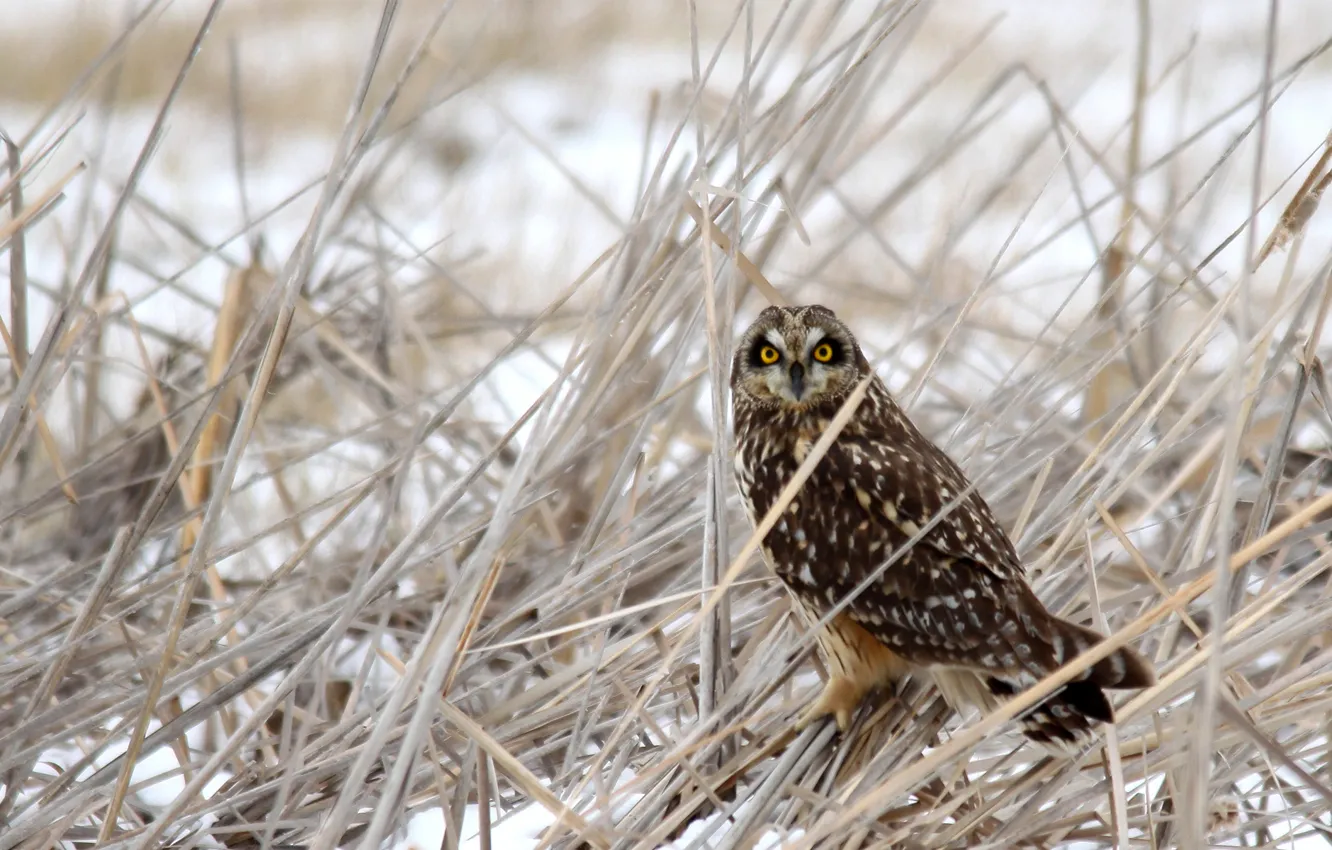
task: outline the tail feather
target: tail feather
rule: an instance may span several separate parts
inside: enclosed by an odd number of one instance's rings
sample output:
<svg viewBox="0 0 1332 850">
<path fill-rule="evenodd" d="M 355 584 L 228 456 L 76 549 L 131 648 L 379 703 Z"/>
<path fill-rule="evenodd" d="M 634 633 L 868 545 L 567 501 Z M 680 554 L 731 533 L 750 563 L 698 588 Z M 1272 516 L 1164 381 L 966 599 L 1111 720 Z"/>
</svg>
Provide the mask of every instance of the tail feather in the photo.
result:
<svg viewBox="0 0 1332 850">
<path fill-rule="evenodd" d="M 1123 647 L 1083 671 L 1081 675 L 1017 718 L 1024 736 L 1045 748 L 1061 752 L 1080 750 L 1091 741 L 1099 724 L 1114 722 L 1114 712 L 1105 690 L 1147 688 L 1157 679 L 1149 661 L 1131 647 Z M 1030 661 L 1026 668 L 1010 670 L 939 670 L 934 677 L 946 699 L 955 706 L 972 705 L 986 713 L 1102 641 L 1104 637 L 1097 632 L 1061 619 L 1033 605 L 1027 641 Z M 1031 640 L 1037 634 L 1044 640 Z"/>
<path fill-rule="evenodd" d="M 1034 742 L 1048 749 L 1063 753 L 1080 749 L 1091 740 L 1096 724 L 1113 721 L 1113 710 L 1101 687 L 1085 680 L 1071 683 L 1018 718 L 1019 725 L 1024 735 Z M 960 711 L 971 706 L 988 714 L 1023 689 L 1019 685 L 995 676 L 957 668 L 934 668 L 932 677 L 948 703 Z"/>
<path fill-rule="evenodd" d="M 1107 657 L 1098 661 L 1082 674 L 1020 717 L 1019 721 L 1024 735 L 1034 742 L 1057 750 L 1080 749 L 1093 737 L 1097 724 L 1114 722 L 1114 710 L 1105 693 L 1107 689 L 1140 689 L 1154 685 L 1156 677 L 1151 663 L 1133 648 L 1121 647 Z M 1047 621 L 1055 669 L 1103 641 L 1103 636 L 1092 630 L 1051 615 Z M 1021 690 L 1011 682 L 991 677 L 987 683 L 996 696 L 1006 698 Z"/>
<path fill-rule="evenodd" d="M 1109 656 L 1095 663 L 1091 668 L 1089 676 L 1085 673 L 1083 678 L 1105 689 L 1141 689 L 1155 684 L 1156 678 L 1152 664 L 1131 647 L 1121 647 Z M 1104 637 L 1093 630 L 1052 616 L 1051 621 L 1056 666 L 1061 666 L 1102 641 Z"/>
<path fill-rule="evenodd" d="M 1082 749 L 1093 738 L 1097 724 L 1114 722 L 1113 709 L 1101 687 L 1089 681 L 1078 681 L 1070 683 L 1047 699 L 1019 717 L 1020 728 L 1027 738 L 1044 747 L 1061 751 Z"/>
<path fill-rule="evenodd" d="M 1025 628 L 1025 640 L 1034 643 L 1032 655 L 1038 669 L 1049 672 L 1067 663 L 1104 640 L 1104 636 L 1093 630 L 1061 618 L 1049 612 L 1028 587 L 1019 597 L 1016 608 Z M 1155 684 L 1156 679 L 1152 664 L 1131 647 L 1121 647 L 1109 656 L 1096 662 L 1079 680 L 1088 680 L 1102 688 L 1117 689 L 1139 689 Z"/>
</svg>

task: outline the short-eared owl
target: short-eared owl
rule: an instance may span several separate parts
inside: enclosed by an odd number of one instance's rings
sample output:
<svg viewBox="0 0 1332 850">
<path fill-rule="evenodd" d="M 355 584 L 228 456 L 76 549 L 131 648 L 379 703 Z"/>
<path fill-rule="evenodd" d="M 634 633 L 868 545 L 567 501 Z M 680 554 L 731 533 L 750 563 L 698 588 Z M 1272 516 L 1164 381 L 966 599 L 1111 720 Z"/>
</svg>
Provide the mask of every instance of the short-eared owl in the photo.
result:
<svg viewBox="0 0 1332 850">
<path fill-rule="evenodd" d="M 819 699 L 802 717 L 799 725 L 831 713 L 844 730 L 865 693 L 912 670 L 928 671 L 953 707 L 973 705 L 986 712 L 1101 640 L 1100 634 L 1050 614 L 1030 588 L 1012 542 L 956 464 L 908 421 L 877 375 L 859 408 L 762 543 L 766 558 L 796 599 L 817 621 L 948 505 L 960 497 L 952 511 L 860 594 L 817 636 L 831 675 Z M 857 383 L 873 371 L 849 329 L 823 306 L 767 307 L 740 339 L 734 355 L 732 378 L 737 479 L 752 524 L 764 516 Z M 1062 749 L 1086 743 L 1096 722 L 1114 719 L 1104 688 L 1140 689 L 1155 682 L 1151 665 L 1135 651 L 1124 648 L 1095 665 L 1021 718 L 1022 729 L 1031 740 Z"/>
</svg>

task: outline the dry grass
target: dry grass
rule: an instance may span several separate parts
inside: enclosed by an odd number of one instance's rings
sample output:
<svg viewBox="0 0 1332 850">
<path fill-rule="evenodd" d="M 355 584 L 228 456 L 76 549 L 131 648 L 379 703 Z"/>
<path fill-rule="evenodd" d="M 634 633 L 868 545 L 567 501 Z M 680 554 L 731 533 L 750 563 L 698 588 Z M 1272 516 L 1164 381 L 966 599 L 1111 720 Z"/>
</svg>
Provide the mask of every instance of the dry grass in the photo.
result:
<svg viewBox="0 0 1332 850">
<path fill-rule="evenodd" d="M 540 847 L 745 847 L 782 832 L 792 848 L 1271 845 L 1289 836 L 1332 837 L 1332 601 L 1331 393 L 1325 371 L 1330 216 L 1316 208 L 1332 172 L 1327 146 L 1282 135 L 1326 82 L 1332 22 L 1297 6 L 1293 23 L 1222 44 L 1224 79 L 1206 40 L 1163 51 L 1151 25 L 1124 19 L 1123 62 L 1096 53 L 1064 75 L 1008 59 L 1012 20 L 884 0 L 839 13 L 820 3 L 743 3 L 695 23 L 681 3 L 642 13 L 550 3 L 519 32 L 485 17 L 484 4 L 387 4 L 359 29 L 355 70 L 308 67 L 288 84 L 318 92 L 297 109 L 288 90 L 238 84 L 222 46 L 230 36 L 311 16 L 310 2 L 284 2 L 279 23 L 242 4 L 201 29 L 202 11 L 78 31 L 74 63 L 4 84 L 52 119 L 14 135 L 0 234 L 11 289 L 3 336 L 13 369 L 0 422 L 0 789 L 0 847 L 380 847 L 418 811 L 443 808 L 446 847 L 460 847 L 463 811 L 478 807 L 482 848 L 506 813 L 533 804 L 550 814 Z M 1020 744 L 1005 721 L 1060 683 L 1057 674 L 988 718 L 956 718 L 919 682 L 864 712 L 844 739 L 825 724 L 793 736 L 790 723 L 815 690 L 810 640 L 760 563 L 731 488 L 724 387 L 733 328 L 770 300 L 823 301 L 848 317 L 915 418 L 954 452 L 1019 538 L 1041 596 L 1054 608 L 1134 643 L 1157 661 L 1161 684 L 1122 703 L 1112 734 L 1078 760 L 1053 760 Z M 489 78 L 525 65 L 549 74 L 620 38 L 642 48 L 666 20 L 688 32 L 696 80 L 650 101 L 637 172 L 610 176 L 635 188 L 632 210 L 607 200 L 520 115 L 507 128 L 548 159 L 611 237 L 571 276 L 443 239 L 467 226 L 468 197 L 428 242 L 404 230 L 386 197 L 421 178 L 416 156 L 465 137 L 467 155 L 435 163 L 452 175 L 496 152 L 452 102 L 459 91 L 498 100 Z M 185 108 L 211 107 L 231 133 L 339 117 L 325 170 L 293 200 L 303 236 L 284 241 L 266 206 L 244 204 L 245 226 L 225 237 L 141 190 L 156 153 L 156 129 L 120 176 L 102 147 L 73 168 L 62 122 L 92 103 L 111 112 L 150 102 L 160 129 Z M 169 322 L 145 293 L 167 293 L 208 319 L 202 339 Z M 207 261 L 228 269 L 213 292 L 193 272 Z M 244 155 L 217 167 L 245 186 Z M 467 62 L 440 58 L 463 43 L 476 47 Z"/>
</svg>

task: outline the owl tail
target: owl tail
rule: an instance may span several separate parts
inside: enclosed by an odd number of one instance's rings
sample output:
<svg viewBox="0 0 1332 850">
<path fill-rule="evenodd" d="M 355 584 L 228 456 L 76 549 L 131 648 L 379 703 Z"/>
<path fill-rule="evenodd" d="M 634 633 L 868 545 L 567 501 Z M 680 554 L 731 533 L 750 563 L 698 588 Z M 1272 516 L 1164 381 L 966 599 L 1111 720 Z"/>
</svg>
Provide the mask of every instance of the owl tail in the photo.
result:
<svg viewBox="0 0 1332 850">
<path fill-rule="evenodd" d="M 1101 687 L 1088 681 L 1071 683 L 1017 719 L 1022 732 L 1028 739 L 1046 749 L 1064 753 L 1080 751 L 1094 738 L 1096 724 L 1114 721 L 1113 709 Z"/>
<path fill-rule="evenodd" d="M 1157 680 L 1151 664 L 1135 650 L 1124 647 L 1093 665 L 1082 677 L 1067 684 L 1044 701 L 1019 717 L 1018 721 L 1025 736 L 1043 747 L 1061 752 L 1081 750 L 1092 739 L 1097 724 L 1114 722 L 1114 710 L 1105 693 L 1107 689 L 1141 689 L 1152 685 Z M 1103 636 L 1079 625 L 1051 616 L 1049 623 L 1054 670 L 1103 640 Z M 1005 699 L 1021 690 L 1008 681 L 992 677 L 986 683 L 995 695 Z"/>
<path fill-rule="evenodd" d="M 1132 648 L 1121 648 L 1018 718 L 1020 728 L 1026 737 L 1043 748 L 1061 754 L 1080 751 L 1093 739 L 1097 724 L 1114 721 L 1113 709 L 1105 693 L 1106 689 L 1138 689 L 1155 684 L 1155 675 L 1149 662 Z M 959 710 L 972 705 L 986 714 L 1035 682 L 1032 671 L 1010 674 L 958 668 L 934 668 L 932 676 L 947 701 Z M 1044 615 L 1039 633 L 1045 638 L 1035 654 L 1046 672 L 1052 671 L 1104 639 L 1098 633 L 1050 615 L 1041 610 Z"/>
</svg>

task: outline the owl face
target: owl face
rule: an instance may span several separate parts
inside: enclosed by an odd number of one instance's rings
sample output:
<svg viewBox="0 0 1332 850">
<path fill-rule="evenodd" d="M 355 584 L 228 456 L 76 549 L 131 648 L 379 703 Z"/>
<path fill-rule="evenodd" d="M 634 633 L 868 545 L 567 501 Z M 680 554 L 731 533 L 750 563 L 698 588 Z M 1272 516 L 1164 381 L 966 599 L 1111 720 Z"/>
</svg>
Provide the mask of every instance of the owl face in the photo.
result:
<svg viewBox="0 0 1332 850">
<path fill-rule="evenodd" d="M 851 389 L 869 367 L 851 333 L 832 311 L 818 305 L 794 307 L 770 307 L 764 310 L 740 338 L 735 351 L 731 380 L 733 392 L 750 402 L 768 407 L 803 410 L 837 400 Z"/>
</svg>

